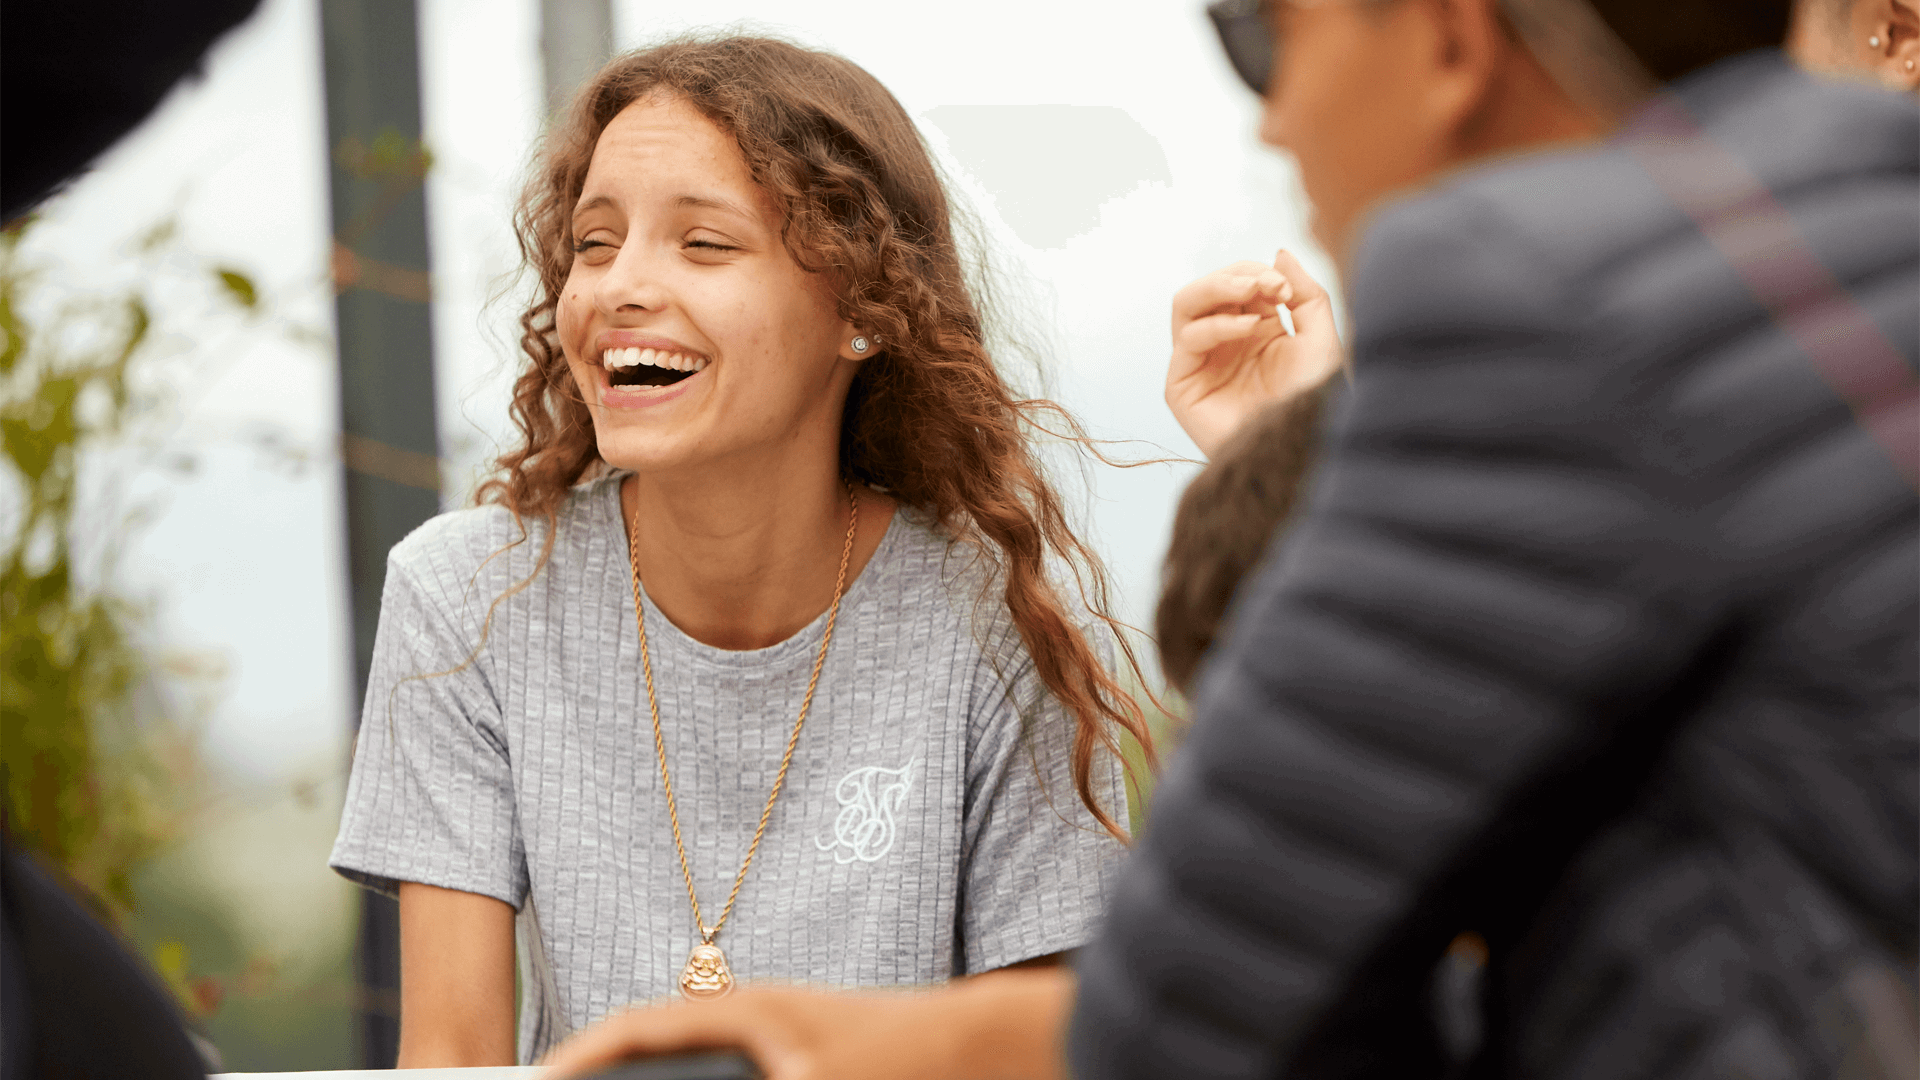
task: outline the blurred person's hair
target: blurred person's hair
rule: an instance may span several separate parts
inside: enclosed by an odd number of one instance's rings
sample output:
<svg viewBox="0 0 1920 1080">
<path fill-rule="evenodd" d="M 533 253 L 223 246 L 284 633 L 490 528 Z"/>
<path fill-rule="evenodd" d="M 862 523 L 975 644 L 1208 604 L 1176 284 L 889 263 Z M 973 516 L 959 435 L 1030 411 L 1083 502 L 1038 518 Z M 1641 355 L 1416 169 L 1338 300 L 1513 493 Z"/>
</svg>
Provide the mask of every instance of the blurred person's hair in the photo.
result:
<svg viewBox="0 0 1920 1080">
<path fill-rule="evenodd" d="M 1324 389 L 1267 405 L 1246 420 L 1184 492 L 1178 504 L 1162 575 L 1162 589 L 1154 623 L 1163 674 L 1174 688 L 1190 697 L 1201 660 L 1213 643 L 1238 585 L 1253 569 L 1298 503 L 1315 448 Z"/>
<path fill-rule="evenodd" d="M 146 118 L 178 82 L 199 72 L 213 43 L 252 14 L 260 0 L 172 0 L 168 3 L 129 4 L 121 0 L 60 0 L 56 2 L 9 2 L 4 7 L 5 35 L 0 38 L 0 219 L 9 221 L 29 211 L 78 175 L 98 156 Z"/>
<path fill-rule="evenodd" d="M 1794 0 L 1586 0 L 1657 82 L 1666 83 L 1725 58 L 1756 49 L 1778 47 L 1785 39 Z"/>
<path fill-rule="evenodd" d="M 1123 731 L 1152 752 L 1142 710 L 1104 663 L 1047 568 L 1066 569 L 1077 581 L 1080 607 L 1112 629 L 1130 674 L 1143 686 L 1133 648 L 1109 609 L 1107 574 L 1094 551 L 1075 533 L 1028 440 L 1035 432 L 1087 442 L 1076 422 L 1052 401 L 1020 399 L 1004 383 L 988 350 L 982 299 L 969 285 L 941 178 L 911 116 L 873 76 L 845 58 L 768 38 L 693 36 L 617 57 L 583 88 L 553 130 L 520 202 L 515 225 L 525 265 L 538 278 L 534 296 L 519 320 L 528 365 L 516 380 L 510 409 L 523 441 L 497 461 L 501 474 L 481 487 L 479 498 L 549 522 L 541 567 L 552 550 L 554 517 L 573 484 L 603 465 L 589 411 L 578 393 L 556 334 L 556 306 L 572 265 L 571 220 L 601 131 L 628 105 L 660 95 L 685 102 L 734 138 L 751 172 L 782 217 L 785 247 L 803 269 L 831 276 L 842 317 L 876 340 L 880 352 L 860 362 L 843 414 L 839 453 L 844 474 L 924 512 L 987 561 L 1041 681 L 1077 722 L 1071 766 L 1078 797 L 1108 831 L 1123 835 L 1112 813 L 1092 793 L 1092 757 L 1101 746 L 1118 754 Z"/>
</svg>

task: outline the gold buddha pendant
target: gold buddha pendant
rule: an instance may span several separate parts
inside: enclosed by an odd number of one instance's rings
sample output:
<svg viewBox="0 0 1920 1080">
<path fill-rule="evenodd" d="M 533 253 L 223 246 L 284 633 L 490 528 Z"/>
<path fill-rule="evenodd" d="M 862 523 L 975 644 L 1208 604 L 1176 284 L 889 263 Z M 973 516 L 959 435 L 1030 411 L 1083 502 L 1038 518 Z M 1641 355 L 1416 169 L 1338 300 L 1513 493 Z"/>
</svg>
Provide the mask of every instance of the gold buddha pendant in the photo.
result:
<svg viewBox="0 0 1920 1080">
<path fill-rule="evenodd" d="M 717 946 L 710 943 L 702 943 L 693 947 L 679 978 L 680 989 L 687 998 L 697 1000 L 715 999 L 726 996 L 733 989 L 734 981 L 725 953 Z"/>
</svg>

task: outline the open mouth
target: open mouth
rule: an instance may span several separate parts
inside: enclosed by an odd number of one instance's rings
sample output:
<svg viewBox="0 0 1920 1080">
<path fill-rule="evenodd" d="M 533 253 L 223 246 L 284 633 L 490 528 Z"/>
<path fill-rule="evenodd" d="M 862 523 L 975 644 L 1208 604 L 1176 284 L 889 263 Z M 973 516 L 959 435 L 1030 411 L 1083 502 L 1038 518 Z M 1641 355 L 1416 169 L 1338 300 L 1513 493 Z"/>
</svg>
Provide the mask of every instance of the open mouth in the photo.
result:
<svg viewBox="0 0 1920 1080">
<path fill-rule="evenodd" d="M 623 348 L 605 350 L 602 363 L 607 372 L 610 385 L 617 387 L 650 386 L 666 386 L 679 382 L 704 369 L 710 362 L 706 357 L 651 349 Z"/>
</svg>

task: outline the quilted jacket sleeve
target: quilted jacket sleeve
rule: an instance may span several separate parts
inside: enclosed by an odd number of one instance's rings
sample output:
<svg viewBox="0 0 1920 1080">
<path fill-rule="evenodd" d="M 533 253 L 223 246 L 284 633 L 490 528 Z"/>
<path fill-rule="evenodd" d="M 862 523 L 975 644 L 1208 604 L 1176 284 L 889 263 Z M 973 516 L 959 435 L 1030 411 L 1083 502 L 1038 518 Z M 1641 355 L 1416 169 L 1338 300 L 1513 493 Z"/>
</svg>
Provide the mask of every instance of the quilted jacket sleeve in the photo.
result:
<svg viewBox="0 0 1920 1080">
<path fill-rule="evenodd" d="M 1315 1076 L 1428 1063 L 1425 974 L 1457 931 L 1494 929 L 1538 900 L 1559 869 L 1569 830 L 1590 830 L 1611 796 L 1586 781 L 1606 759 L 1642 757 L 1659 699 L 1687 692 L 1689 670 L 1711 659 L 1716 617 L 1683 584 L 1703 571 L 1680 544 L 1685 512 L 1646 471 L 1638 416 L 1648 388 L 1634 374 L 1578 353 L 1593 316 L 1490 205 L 1426 198 L 1417 217 L 1382 223 L 1355 276 L 1355 384 L 1336 414 L 1308 510 L 1239 597 L 1227 640 L 1202 671 L 1192 732 L 1170 766 L 1102 937 L 1080 956 L 1081 997 L 1069 1048 L 1077 1077 L 1261 1077 L 1291 1068 Z M 1336 1049 L 1308 1069 L 1309 1035 Z"/>
</svg>

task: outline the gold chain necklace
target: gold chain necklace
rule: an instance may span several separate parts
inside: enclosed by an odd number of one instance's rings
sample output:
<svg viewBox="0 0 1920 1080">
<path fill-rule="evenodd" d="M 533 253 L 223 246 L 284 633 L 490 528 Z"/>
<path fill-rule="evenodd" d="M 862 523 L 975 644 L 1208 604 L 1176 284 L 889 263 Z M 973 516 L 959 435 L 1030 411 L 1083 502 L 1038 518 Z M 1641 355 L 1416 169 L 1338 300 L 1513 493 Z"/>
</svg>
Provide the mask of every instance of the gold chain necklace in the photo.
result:
<svg viewBox="0 0 1920 1080">
<path fill-rule="evenodd" d="M 795 724 L 787 742 L 783 759 L 749 847 L 719 920 L 710 928 L 703 922 L 678 819 L 677 806 L 669 773 L 650 660 L 637 556 L 637 510 L 628 532 L 631 577 L 641 653 L 657 757 L 673 835 L 692 910 L 702 941 L 693 947 L 678 980 L 683 995 L 696 999 L 723 997 L 733 989 L 734 981 L 726 956 L 714 942 L 733 909 L 768 824 L 773 807 L 781 791 L 830 646 L 844 589 L 858 518 L 858 507 L 851 482 L 845 483 L 850 507 L 850 519 L 825 632 Z"/>
</svg>

